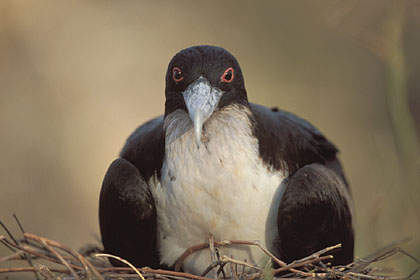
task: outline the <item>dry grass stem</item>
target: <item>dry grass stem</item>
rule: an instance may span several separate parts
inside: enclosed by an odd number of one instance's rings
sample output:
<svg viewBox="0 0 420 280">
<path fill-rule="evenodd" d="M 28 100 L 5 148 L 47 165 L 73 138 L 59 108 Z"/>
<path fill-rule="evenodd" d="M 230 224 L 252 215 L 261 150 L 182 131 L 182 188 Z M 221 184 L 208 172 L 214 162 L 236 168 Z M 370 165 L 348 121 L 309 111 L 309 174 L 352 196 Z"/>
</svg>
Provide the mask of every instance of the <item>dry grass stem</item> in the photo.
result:
<svg viewBox="0 0 420 280">
<path fill-rule="evenodd" d="M 102 253 L 100 254 L 95 254 L 96 257 L 107 257 L 116 259 L 121 262 L 127 265 L 135 271 L 138 276 L 143 280 L 145 280 L 145 279 L 138 269 L 136 267 L 126 260 L 117 256 L 116 256 L 109 254 Z"/>
</svg>

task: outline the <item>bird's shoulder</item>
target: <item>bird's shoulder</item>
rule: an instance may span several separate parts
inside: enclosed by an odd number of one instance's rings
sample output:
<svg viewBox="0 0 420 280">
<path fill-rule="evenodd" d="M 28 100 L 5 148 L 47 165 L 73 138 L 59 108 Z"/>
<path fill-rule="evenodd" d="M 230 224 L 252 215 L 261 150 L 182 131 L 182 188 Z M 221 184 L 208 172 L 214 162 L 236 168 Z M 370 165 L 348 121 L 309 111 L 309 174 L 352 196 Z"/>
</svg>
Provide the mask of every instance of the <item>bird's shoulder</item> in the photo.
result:
<svg viewBox="0 0 420 280">
<path fill-rule="evenodd" d="M 277 108 L 269 108 L 255 104 L 250 104 L 254 123 L 254 134 L 259 143 L 259 151 L 262 159 L 269 165 L 278 170 L 282 170 L 287 169 L 288 173 L 292 174 L 305 165 L 313 163 L 319 163 L 326 164 L 337 161 L 336 156 L 338 150 L 335 145 L 328 140 L 317 128 L 307 121 L 292 113 L 281 110 Z"/>
<path fill-rule="evenodd" d="M 161 166 L 162 168 L 164 154 L 165 138 L 163 127 L 163 116 L 159 116 L 141 125 L 130 135 L 121 151 L 120 156 L 126 159 L 136 167 L 147 182 L 152 175 L 156 174 L 160 179 Z"/>
</svg>

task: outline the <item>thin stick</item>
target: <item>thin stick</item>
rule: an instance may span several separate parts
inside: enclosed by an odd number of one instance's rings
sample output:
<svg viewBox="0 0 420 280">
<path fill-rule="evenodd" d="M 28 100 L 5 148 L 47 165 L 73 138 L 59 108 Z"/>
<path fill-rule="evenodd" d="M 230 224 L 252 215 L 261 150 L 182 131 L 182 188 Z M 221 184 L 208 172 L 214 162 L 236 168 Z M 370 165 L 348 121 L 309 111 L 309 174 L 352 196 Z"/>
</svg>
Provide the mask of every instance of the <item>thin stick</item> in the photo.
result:
<svg viewBox="0 0 420 280">
<path fill-rule="evenodd" d="M 225 273 L 224 268 L 227 263 L 226 262 L 222 262 L 219 267 L 218 271 L 217 272 L 218 274 L 222 273 L 223 280 L 224 279 L 226 279 L 226 277 Z"/>
<path fill-rule="evenodd" d="M 66 252 L 71 255 L 75 258 L 77 259 L 78 253 L 73 250 L 72 249 L 67 247 L 56 241 L 52 240 L 29 233 L 25 233 L 24 236 L 24 237 L 38 242 L 42 244 L 45 242 L 46 243 L 50 246 L 58 248 Z"/>
<path fill-rule="evenodd" d="M 179 257 L 175 263 L 174 270 L 178 272 L 180 271 L 183 264 L 186 258 L 191 254 L 195 252 L 206 248 L 210 246 L 209 245 L 208 243 L 202 243 L 193 246 L 188 249 Z"/>
<path fill-rule="evenodd" d="M 22 225 L 19 220 L 16 214 L 14 213 L 13 212 L 13 216 L 20 229 L 22 234 L 26 233 L 25 232 Z M 27 261 L 30 266 L 34 267 L 34 265 L 31 260 L 29 256 L 25 252 L 24 257 Z M 38 273 L 36 273 L 38 271 L 35 271 L 35 275 L 36 279 L 39 280 L 40 280 Z M 25 237 L 24 239 L 25 243 L 28 245 L 29 245 L 28 241 Z"/>
<path fill-rule="evenodd" d="M 166 270 L 156 269 L 146 268 L 142 268 L 141 271 L 148 272 L 165 275 L 174 276 L 184 277 L 199 280 L 212 280 L 212 278 L 209 278 L 195 275 L 187 273 L 181 272 L 170 271 Z"/>
<path fill-rule="evenodd" d="M 58 253 L 52 246 L 57 247 L 67 251 L 63 246 L 57 242 L 28 233 L 24 233 L 24 237 L 30 239 L 34 240 L 40 243 L 54 255 L 58 258 L 63 265 L 67 267 L 76 280 L 80 280 L 79 276 L 77 274 L 72 267 L 63 257 L 63 256 Z"/>
<path fill-rule="evenodd" d="M 240 280 L 238 279 L 237 270 L 236 271 L 237 265 L 238 264 L 235 264 L 232 262 L 229 263 L 230 266 L 232 278 L 236 280 Z M 234 267 L 236 266 L 236 268 Z"/>
<path fill-rule="evenodd" d="M 160 269 L 154 269 L 146 267 L 144 267 L 139 269 L 143 274 L 146 273 L 150 273 L 166 275 L 171 276 L 183 277 L 198 280 L 214 280 L 211 278 L 194 275 L 189 273 L 172 271 Z M 131 268 L 123 267 L 109 267 L 107 268 L 101 268 L 98 270 L 102 272 L 111 271 L 132 271 L 132 269 Z"/>
<path fill-rule="evenodd" d="M 4 236 L 0 236 L 0 242 L 6 247 L 13 252 L 16 252 L 15 248 L 8 243 L 7 238 L 6 240 Z"/>
<path fill-rule="evenodd" d="M 371 264 L 374 263 L 391 256 L 395 254 L 400 250 L 398 245 L 405 241 L 398 241 L 400 242 L 396 242 L 391 245 L 385 247 L 373 254 L 365 258 L 359 260 L 347 266 L 352 268 L 355 272 L 359 272 L 363 270 Z"/>
<path fill-rule="evenodd" d="M 261 269 L 246 262 L 240 261 L 241 260 L 236 260 L 225 255 L 223 255 L 220 259 L 221 261 L 229 263 L 234 263 L 248 267 L 252 268 L 258 271 L 262 270 Z"/>
<path fill-rule="evenodd" d="M 260 278 L 260 276 L 262 272 L 262 271 L 252 274 L 249 278 L 246 279 L 249 280 L 254 280 Z"/>
<path fill-rule="evenodd" d="M 18 246 L 18 243 L 14 237 L 10 232 L 6 226 L 5 226 L 1 220 L 0 219 L 0 224 L 12 240 L 16 246 L 17 244 Z"/>
<path fill-rule="evenodd" d="M 215 250 L 214 237 L 211 235 L 209 239 L 209 247 L 211 258 L 211 262 L 214 263 L 216 262 L 217 258 Z M 213 275 L 214 279 L 218 280 L 218 275 L 217 270 L 215 265 L 213 268 Z"/>
<path fill-rule="evenodd" d="M 306 261 L 310 259 L 317 258 L 321 257 L 319 256 L 325 253 L 335 249 L 343 247 L 342 246 L 342 244 L 340 243 L 333 246 L 328 247 L 318 251 L 312 254 L 311 255 L 296 261 L 296 263 L 298 263 Z"/>
<path fill-rule="evenodd" d="M 16 268 L 0 268 L 0 273 L 5 273 L 22 272 L 31 272 L 36 271 L 36 268 L 34 267 L 18 267 Z M 49 268 L 51 272 L 52 271 L 60 273 L 67 273 L 70 271 L 66 269 L 53 268 Z"/>
<path fill-rule="evenodd" d="M 221 265 L 222 263 L 222 261 L 220 260 L 218 260 L 212 263 L 205 269 L 201 275 L 201 276 L 205 276 L 213 269 L 217 266 Z"/>
<path fill-rule="evenodd" d="M 55 263 L 62 264 L 58 259 L 51 257 L 41 253 L 34 250 L 28 246 L 25 245 L 20 247 L 22 250 L 28 253 L 38 257 L 49 261 Z M 84 269 L 80 266 L 70 263 L 69 264 L 73 269 L 82 270 Z"/>
<path fill-rule="evenodd" d="M 266 254 L 282 267 L 287 266 L 287 264 L 276 257 L 266 249 L 257 241 L 230 240 L 226 240 L 224 241 L 218 241 L 214 242 L 215 247 L 230 245 L 242 245 L 257 246 Z M 195 252 L 203 249 L 209 247 L 209 243 L 203 243 L 192 246 L 188 249 L 179 257 L 175 263 L 175 271 L 179 271 L 185 259 L 191 254 Z M 311 273 L 309 273 L 298 270 L 291 268 L 290 271 L 306 277 L 311 277 L 314 275 Z"/>
<path fill-rule="evenodd" d="M 25 232 L 22 225 L 17 217 L 15 213 L 13 213 L 13 216 L 20 229 L 22 234 L 26 233 Z M 25 239 L 27 244 L 28 244 L 27 240 Z"/>
<path fill-rule="evenodd" d="M 180 271 L 182 265 L 186 258 L 193 253 L 198 251 L 209 247 L 209 243 L 202 243 L 193 246 L 187 249 L 177 260 L 174 267 L 176 271 Z M 251 241 L 231 240 L 226 240 L 224 241 L 215 241 L 214 244 L 215 247 L 219 247 L 229 245 L 256 245 L 253 243 L 251 244 Z"/>
<path fill-rule="evenodd" d="M 412 255 L 407 252 L 406 251 L 401 249 L 402 248 L 399 248 L 399 252 L 403 253 L 405 255 L 410 258 L 414 261 L 415 261 L 418 266 L 420 267 L 420 261 Z"/>
<path fill-rule="evenodd" d="M 1 258 L 0 259 L 0 263 L 3 262 L 11 260 L 16 260 L 16 259 L 20 260 L 21 259 L 21 255 L 24 254 L 24 251 L 20 250 L 18 251 L 17 251 L 7 256 L 5 256 Z"/>
<path fill-rule="evenodd" d="M 116 256 L 109 254 L 102 253 L 98 254 L 95 254 L 96 257 L 107 257 L 115 259 L 127 265 L 134 270 L 139 277 L 143 280 L 145 280 L 145 279 L 138 269 L 136 267 L 126 260 L 121 258 L 117 256 Z"/>
<path fill-rule="evenodd" d="M 60 260 L 63 265 L 67 267 L 76 280 L 80 280 L 79 276 L 77 274 L 65 259 L 52 247 L 44 240 L 41 240 L 42 244 L 52 253 Z"/>
<path fill-rule="evenodd" d="M 63 245 L 58 242 L 45 238 L 34 235 L 29 233 L 25 233 L 24 236 L 26 238 L 37 241 L 43 244 L 47 244 L 49 246 L 56 247 L 61 249 L 71 255 L 75 258 L 79 260 L 83 267 L 85 272 L 89 274 L 91 270 L 100 280 L 103 280 L 103 278 L 93 265 L 88 261 L 80 254 L 69 248 Z M 62 261 L 61 258 L 60 261 Z"/>
<path fill-rule="evenodd" d="M 37 263 L 34 267 L 38 273 L 42 275 L 46 280 L 60 280 L 62 279 L 54 275 L 48 267 L 44 265 Z"/>
<path fill-rule="evenodd" d="M 287 266 L 287 264 L 276 257 L 266 249 L 257 241 L 245 241 L 237 240 L 233 240 L 231 241 L 225 241 L 224 243 L 228 244 L 227 245 L 231 244 L 240 245 L 251 245 L 259 247 L 260 249 L 270 257 L 278 264 L 283 267 L 286 266 Z M 295 273 L 302 275 L 302 276 L 311 277 L 313 276 L 313 274 L 305 272 L 291 268 L 289 270 Z"/>
<path fill-rule="evenodd" d="M 88 275 L 90 274 L 90 271 L 92 271 L 99 280 L 104 280 L 104 278 L 102 276 L 94 266 L 84 257 L 80 254 L 77 253 L 77 256 L 79 260 L 83 266 L 85 270 Z"/>
<path fill-rule="evenodd" d="M 390 277 L 384 276 L 380 276 L 363 274 L 354 272 L 348 272 L 343 275 L 347 276 L 354 276 L 358 278 L 359 279 L 366 279 L 381 280 L 385 279 L 390 280 L 400 280 L 407 279 L 407 277 L 396 277 L 388 276 Z"/>
<path fill-rule="evenodd" d="M 284 267 L 279 268 L 275 270 L 274 269 L 274 274 L 276 274 L 283 271 L 290 270 L 290 268 L 294 268 L 303 266 L 308 264 L 312 264 L 324 260 L 328 259 L 332 259 L 333 257 L 332 255 L 328 255 L 326 256 L 322 256 L 317 258 L 311 259 L 306 260 L 301 262 L 295 262 L 288 265 Z"/>
<path fill-rule="evenodd" d="M 148 278 L 155 279 L 159 279 L 168 280 L 172 279 L 181 280 L 189 280 L 188 278 L 173 276 L 165 276 L 158 274 L 152 274 L 148 273 L 150 274 L 143 274 L 143 275 L 147 280 Z M 127 278 L 131 280 L 133 279 L 133 273 L 123 273 L 125 274 L 119 273 L 110 273 L 106 275 L 106 279 L 117 279 L 119 280 Z"/>
<path fill-rule="evenodd" d="M 58 259 L 51 257 L 47 255 L 34 250 L 29 246 L 25 245 L 16 245 L 12 243 L 6 239 L 2 240 L 0 239 L 1 242 L 6 245 L 6 244 L 13 248 L 14 249 L 15 248 L 19 250 L 25 251 L 25 252 L 38 257 L 55 263 L 62 264 Z M 81 270 L 83 270 L 83 268 L 79 266 L 72 264 L 68 264 L 71 266 L 76 269 Z M 51 252 L 48 252 L 48 254 L 51 254 Z"/>
</svg>

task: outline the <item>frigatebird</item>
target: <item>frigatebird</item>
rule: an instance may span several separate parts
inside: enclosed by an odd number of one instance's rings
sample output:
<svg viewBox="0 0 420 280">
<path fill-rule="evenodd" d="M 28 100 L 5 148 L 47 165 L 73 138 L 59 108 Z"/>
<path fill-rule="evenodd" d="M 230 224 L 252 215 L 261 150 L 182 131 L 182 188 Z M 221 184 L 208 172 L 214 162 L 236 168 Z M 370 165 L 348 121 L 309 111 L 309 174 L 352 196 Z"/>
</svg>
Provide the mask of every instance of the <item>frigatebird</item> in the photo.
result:
<svg viewBox="0 0 420 280">
<path fill-rule="evenodd" d="M 210 236 L 216 240 L 257 240 L 277 257 L 288 263 L 331 245 L 342 243 L 342 248 L 333 251 L 333 264 L 347 264 L 354 260 L 354 237 L 350 191 L 337 155 L 338 150 L 320 131 L 307 121 L 289 112 L 249 103 L 241 69 L 233 54 L 220 47 L 201 45 L 180 50 L 170 61 L 166 74 L 165 103 L 164 115 L 151 120 L 137 128 L 127 140 L 118 158 L 110 166 L 104 178 L 100 196 L 99 214 L 102 239 L 105 251 L 124 258 L 139 267 L 171 268 L 179 257 L 191 246 L 205 242 Z M 257 248 L 236 245 L 219 247 L 219 254 L 258 264 L 264 261 L 264 253 Z M 183 271 L 199 274 L 209 266 L 211 257 L 209 250 L 200 250 L 190 255 L 184 262 Z"/>
</svg>

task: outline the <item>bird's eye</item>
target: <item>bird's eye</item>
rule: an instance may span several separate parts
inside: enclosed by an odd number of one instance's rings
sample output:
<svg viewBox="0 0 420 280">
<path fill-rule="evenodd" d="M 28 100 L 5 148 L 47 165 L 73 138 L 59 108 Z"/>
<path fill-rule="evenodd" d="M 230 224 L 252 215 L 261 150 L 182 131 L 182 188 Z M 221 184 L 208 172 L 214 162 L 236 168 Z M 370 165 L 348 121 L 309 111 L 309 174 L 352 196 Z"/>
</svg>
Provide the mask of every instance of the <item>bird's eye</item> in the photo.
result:
<svg viewBox="0 0 420 280">
<path fill-rule="evenodd" d="M 179 82 L 183 80 L 184 78 L 181 71 L 178 67 L 174 67 L 173 70 L 172 77 L 175 82 Z"/>
<path fill-rule="evenodd" d="M 224 82 L 229 83 L 233 81 L 234 77 L 234 71 L 232 67 L 231 67 L 227 69 L 226 69 L 222 76 L 221 77 L 221 81 Z"/>
</svg>

